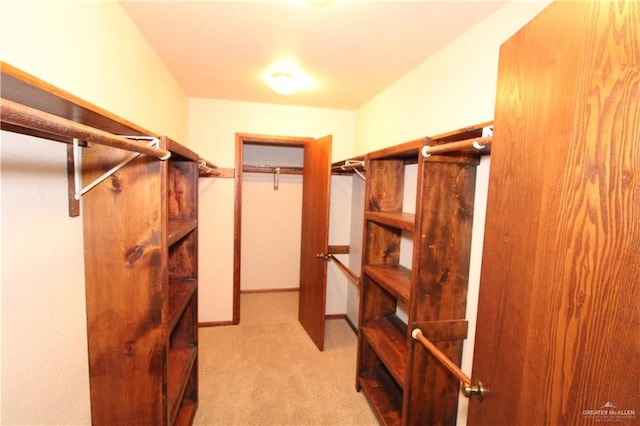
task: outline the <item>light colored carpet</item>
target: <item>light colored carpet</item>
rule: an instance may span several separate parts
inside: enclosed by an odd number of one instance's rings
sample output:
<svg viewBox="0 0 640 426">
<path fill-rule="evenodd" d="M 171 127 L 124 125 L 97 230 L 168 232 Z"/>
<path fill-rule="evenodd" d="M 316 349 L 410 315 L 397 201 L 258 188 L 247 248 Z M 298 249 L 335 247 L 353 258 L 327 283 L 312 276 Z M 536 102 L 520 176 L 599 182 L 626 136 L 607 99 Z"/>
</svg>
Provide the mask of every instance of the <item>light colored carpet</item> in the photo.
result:
<svg viewBox="0 0 640 426">
<path fill-rule="evenodd" d="M 378 424 L 364 396 L 355 390 L 356 336 L 344 320 L 329 320 L 326 324 L 325 350 L 321 353 L 306 334 L 297 319 L 298 292 L 241 294 L 241 325 L 201 328 L 199 333 L 199 406 L 194 425 L 374 425 Z"/>
</svg>

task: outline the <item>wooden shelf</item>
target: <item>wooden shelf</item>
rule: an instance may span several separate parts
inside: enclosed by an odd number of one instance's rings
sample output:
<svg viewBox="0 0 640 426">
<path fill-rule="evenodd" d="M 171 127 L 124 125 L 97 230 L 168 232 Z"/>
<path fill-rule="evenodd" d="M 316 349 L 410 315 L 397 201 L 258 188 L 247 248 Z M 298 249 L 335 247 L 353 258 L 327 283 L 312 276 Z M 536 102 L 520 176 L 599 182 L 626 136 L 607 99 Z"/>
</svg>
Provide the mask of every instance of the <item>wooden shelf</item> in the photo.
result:
<svg viewBox="0 0 640 426">
<path fill-rule="evenodd" d="M 408 355 L 408 348 L 406 342 L 406 335 L 396 328 L 386 319 L 376 320 L 377 321 L 368 322 L 362 326 L 362 332 L 372 348 L 386 367 L 401 388 L 404 388 Z"/>
<path fill-rule="evenodd" d="M 9 64 L 0 61 L 0 67 L 2 72 L 0 89 L 2 98 L 51 114 L 104 131 L 118 135 L 143 136 L 156 136 L 151 132 L 136 125 L 103 109 L 54 86 L 36 77 L 14 67 Z M 72 139 L 41 132 L 28 128 L 16 126 L 11 126 L 7 130 L 66 143 L 72 143 Z"/>
<path fill-rule="evenodd" d="M 385 148 L 367 154 L 367 159 L 374 160 L 382 159 L 386 160 L 393 159 L 402 159 L 409 163 L 414 163 L 418 162 L 420 152 L 427 138 L 422 138 Z"/>
<path fill-rule="evenodd" d="M 363 272 L 396 297 L 406 303 L 409 299 L 410 295 L 411 270 L 401 265 L 364 265 Z"/>
<path fill-rule="evenodd" d="M 397 228 L 403 230 L 413 232 L 414 230 L 415 218 L 415 214 L 399 212 L 385 212 L 367 211 L 365 214 L 365 219 L 381 224 Z"/>
<path fill-rule="evenodd" d="M 168 288 L 169 304 L 168 316 L 169 328 L 168 326 L 169 332 L 173 331 L 180 316 L 193 295 L 197 288 L 197 281 L 193 279 L 170 279 Z"/>
<path fill-rule="evenodd" d="M 170 246 L 174 244 L 192 231 L 197 228 L 197 219 L 170 219 L 168 225 L 168 245 Z"/>
<path fill-rule="evenodd" d="M 379 421 L 383 425 L 402 425 L 402 403 L 403 397 L 402 392 L 394 381 L 384 369 L 378 369 L 374 371 L 363 373 L 359 378 L 359 383 L 363 391 L 369 402 L 371 407 Z"/>
<path fill-rule="evenodd" d="M 197 408 L 197 403 L 191 400 L 185 399 L 180 406 L 176 417 L 173 423 L 173 426 L 187 426 L 192 424 L 194 419 Z"/>
<path fill-rule="evenodd" d="M 185 346 L 174 347 L 170 348 L 168 361 L 167 384 L 167 398 L 170 415 L 170 419 L 175 419 L 179 411 L 182 401 L 183 394 L 192 371 L 197 354 L 197 348 L 192 345 L 183 345 Z"/>
<path fill-rule="evenodd" d="M 167 145 L 166 149 L 172 152 L 172 154 L 176 155 L 188 161 L 197 162 L 199 159 L 199 155 L 186 147 L 170 139 L 167 139 Z M 179 160 L 173 156 L 171 157 L 175 160 Z"/>
</svg>

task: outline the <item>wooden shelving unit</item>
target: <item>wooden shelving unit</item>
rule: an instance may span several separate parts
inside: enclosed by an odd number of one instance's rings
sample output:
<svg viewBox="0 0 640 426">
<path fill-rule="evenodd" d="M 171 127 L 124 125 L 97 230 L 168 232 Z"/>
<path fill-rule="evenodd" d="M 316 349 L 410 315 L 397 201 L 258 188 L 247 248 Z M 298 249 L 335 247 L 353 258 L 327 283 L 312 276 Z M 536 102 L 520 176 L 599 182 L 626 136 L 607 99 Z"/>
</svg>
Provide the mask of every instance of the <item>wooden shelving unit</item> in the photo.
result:
<svg viewBox="0 0 640 426">
<path fill-rule="evenodd" d="M 149 424 L 168 425 L 191 424 L 198 402 L 197 263 L 197 206 L 198 156 L 170 139 L 162 137 L 159 145 L 173 154 L 168 161 L 159 161 L 140 156 L 114 174 L 111 178 L 85 195 L 82 208 L 85 227 L 87 305 L 92 419 L 94 424 Z M 90 180 L 126 155 L 108 148 L 90 145 L 85 151 L 83 161 L 85 179 Z"/>
<path fill-rule="evenodd" d="M 186 410 L 195 414 L 198 398 L 198 380 L 197 357 L 198 334 L 197 291 L 198 276 L 197 253 L 198 242 L 197 225 L 198 199 L 197 184 L 199 175 L 197 155 L 174 141 L 163 137 L 160 145 L 173 153 L 167 164 L 168 172 L 166 196 L 168 200 L 168 229 L 177 231 L 168 235 L 168 292 L 169 308 L 174 307 L 173 316 L 169 314 L 169 320 L 167 328 L 169 336 L 169 373 L 175 375 L 175 381 L 168 380 L 169 419 L 171 424 L 181 424 L 175 421 L 184 417 L 189 425 L 193 419 L 186 415 L 179 416 L 179 411 Z M 175 352 L 177 360 L 175 367 L 171 360 Z"/>
<path fill-rule="evenodd" d="M 165 137 L 159 137 L 159 148 L 170 151 L 171 156 L 166 162 L 149 155 L 133 156 L 129 151 L 91 142 L 82 143 L 82 165 L 73 163 L 70 155 L 71 169 L 81 167 L 84 187 L 118 165 L 123 165 L 86 193 L 82 199 L 89 370 L 92 424 L 100 425 L 190 425 L 193 421 L 198 403 L 198 318 L 197 313 L 198 277 L 197 253 L 198 245 L 197 188 L 200 158 L 187 148 Z M 33 114 L 44 112 L 103 132 L 157 138 L 152 133 L 4 63 L 0 63 L 2 67 L 2 99 L 34 109 Z M 2 129 L 71 144 L 72 138 L 33 127 L 13 124 L 3 117 Z M 73 171 L 70 170 L 70 200 L 73 193 Z M 70 216 L 76 216 L 81 212 L 70 204 Z"/>
<path fill-rule="evenodd" d="M 472 152 L 450 153 L 423 158 L 420 152 L 423 146 L 468 139 L 481 135 L 483 124 L 437 137 L 421 139 L 371 153 L 366 156 L 367 181 L 365 199 L 362 283 L 360 291 L 360 313 L 356 388 L 364 393 L 381 423 L 385 425 L 442 424 L 455 424 L 458 393 L 458 383 L 419 345 L 415 345 L 410 333 L 414 326 L 427 327 L 451 320 L 463 320 L 465 316 L 476 166 L 479 162 L 479 154 Z M 446 327 L 434 326 L 430 333 L 437 346 L 459 365 L 463 343 L 459 334 L 441 332 Z M 416 212 L 403 211 L 406 171 L 409 164 L 417 168 Z M 410 240 L 413 246 L 410 264 L 401 264 L 401 240 Z"/>
</svg>

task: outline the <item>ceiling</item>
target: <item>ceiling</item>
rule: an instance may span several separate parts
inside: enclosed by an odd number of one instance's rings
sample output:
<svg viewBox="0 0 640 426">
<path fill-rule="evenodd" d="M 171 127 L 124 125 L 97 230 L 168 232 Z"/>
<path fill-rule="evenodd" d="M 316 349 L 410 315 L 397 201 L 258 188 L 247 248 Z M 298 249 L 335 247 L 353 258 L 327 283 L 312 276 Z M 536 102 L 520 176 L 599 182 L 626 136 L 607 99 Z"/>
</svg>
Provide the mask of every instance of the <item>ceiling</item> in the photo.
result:
<svg viewBox="0 0 640 426">
<path fill-rule="evenodd" d="M 386 1 L 336 0 L 327 6 L 313 6 L 303 0 L 255 1 L 121 1 L 122 6 L 162 59 L 189 97 L 207 98 L 355 110 L 458 36 L 505 4 L 507 0 L 483 1 L 442 0 Z M 276 94 L 266 85 L 265 74 L 276 62 L 282 60 L 294 61 L 314 81 L 314 86 L 301 92 L 285 96 Z"/>
</svg>

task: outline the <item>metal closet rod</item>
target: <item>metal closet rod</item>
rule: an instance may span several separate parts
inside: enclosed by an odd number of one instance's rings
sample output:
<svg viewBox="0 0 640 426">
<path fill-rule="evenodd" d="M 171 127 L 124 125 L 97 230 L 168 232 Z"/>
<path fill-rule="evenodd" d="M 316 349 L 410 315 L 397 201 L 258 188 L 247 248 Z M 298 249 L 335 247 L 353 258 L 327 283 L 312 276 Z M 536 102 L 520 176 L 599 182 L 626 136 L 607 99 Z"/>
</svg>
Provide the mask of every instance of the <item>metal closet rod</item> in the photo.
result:
<svg viewBox="0 0 640 426">
<path fill-rule="evenodd" d="M 51 114 L 2 98 L 0 101 L 2 122 L 45 132 L 56 135 L 107 146 L 152 156 L 162 160 L 168 159 L 171 155 L 170 151 L 143 144 L 88 126 Z"/>
<path fill-rule="evenodd" d="M 364 169 L 365 165 L 365 161 L 355 160 L 347 160 L 341 165 L 336 165 L 332 166 L 333 171 L 334 170 L 344 170 L 360 168 Z"/>
<path fill-rule="evenodd" d="M 267 173 L 290 174 L 303 174 L 303 166 L 288 166 L 280 165 L 282 166 L 272 165 L 256 165 L 244 164 L 242 168 L 242 172 L 257 173 Z"/>
</svg>

